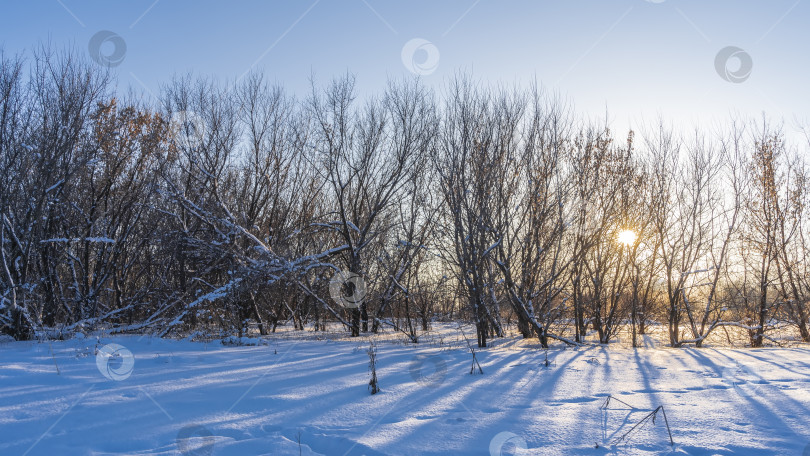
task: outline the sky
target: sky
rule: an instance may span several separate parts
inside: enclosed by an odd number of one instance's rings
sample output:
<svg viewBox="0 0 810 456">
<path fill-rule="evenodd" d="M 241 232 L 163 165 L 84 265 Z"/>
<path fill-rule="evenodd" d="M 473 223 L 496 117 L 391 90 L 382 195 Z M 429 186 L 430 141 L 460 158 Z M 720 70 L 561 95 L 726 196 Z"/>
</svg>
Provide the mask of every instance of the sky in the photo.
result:
<svg viewBox="0 0 810 456">
<path fill-rule="evenodd" d="M 27 52 L 42 43 L 73 46 L 114 71 L 121 89 L 131 88 L 151 98 L 174 76 L 191 72 L 229 82 L 254 69 L 298 95 L 306 96 L 312 75 L 319 83 L 349 72 L 356 75 L 359 96 L 381 92 L 389 78 L 418 75 L 428 85 L 441 89 L 455 72 L 467 72 L 487 84 L 539 82 L 543 87 L 570 100 L 579 112 L 594 118 L 606 117 L 615 131 L 662 120 L 686 128 L 715 126 L 727 122 L 730 116 L 757 117 L 764 113 L 791 133 L 810 123 L 810 93 L 805 82 L 810 71 L 810 0 L 574 0 L 558 1 L 434 0 L 430 1 L 336 0 L 265 1 L 117 0 L 5 0 L 0 8 L 0 44 L 6 53 Z"/>
</svg>

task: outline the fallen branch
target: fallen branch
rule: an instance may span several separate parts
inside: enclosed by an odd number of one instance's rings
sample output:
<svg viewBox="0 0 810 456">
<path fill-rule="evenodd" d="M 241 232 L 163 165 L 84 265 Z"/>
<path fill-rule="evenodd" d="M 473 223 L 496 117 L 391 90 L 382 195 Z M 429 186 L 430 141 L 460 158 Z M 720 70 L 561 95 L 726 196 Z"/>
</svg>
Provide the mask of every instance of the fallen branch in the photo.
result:
<svg viewBox="0 0 810 456">
<path fill-rule="evenodd" d="M 654 425 L 655 423 L 655 418 L 660 410 L 664 418 L 667 429 L 669 436 L 671 446 L 674 446 L 674 443 L 671 432 L 666 415 L 664 410 L 663 405 L 661 405 L 647 415 L 636 424 L 629 430 L 624 434 L 616 439 L 611 445 L 617 445 L 623 441 L 625 441 L 630 434 L 645 423 L 651 420 Z"/>
</svg>

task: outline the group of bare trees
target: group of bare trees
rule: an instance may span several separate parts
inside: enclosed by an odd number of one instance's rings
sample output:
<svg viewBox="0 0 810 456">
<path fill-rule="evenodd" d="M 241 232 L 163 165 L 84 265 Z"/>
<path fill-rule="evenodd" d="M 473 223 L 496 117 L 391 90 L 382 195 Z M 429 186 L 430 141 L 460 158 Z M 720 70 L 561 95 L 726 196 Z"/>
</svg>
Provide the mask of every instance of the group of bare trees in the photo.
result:
<svg viewBox="0 0 810 456">
<path fill-rule="evenodd" d="M 320 330 L 328 322 L 340 322 L 352 336 L 384 330 L 402 331 L 415 343 L 437 318 L 474 322 L 479 347 L 515 328 L 525 337 L 576 345 L 591 338 L 607 344 L 629 328 L 633 344 L 653 327 L 664 327 L 671 346 L 700 345 L 718 328 L 731 327 L 747 332 L 752 346 L 762 346 L 776 327 L 790 327 L 802 340 L 810 342 L 809 173 L 805 144 L 786 144 L 785 134 L 766 120 L 731 122 L 725 130 L 682 135 L 658 120 L 619 139 L 604 125 L 579 119 L 569 104 L 535 86 L 486 86 L 466 75 L 455 76 L 437 93 L 415 80 L 389 82 L 382 94 L 358 99 L 352 76 L 338 77 L 299 100 L 256 73 L 227 86 L 204 78 L 177 78 L 161 89 L 159 101 L 117 97 L 108 74 L 73 54 L 40 50 L 27 59 L 0 53 L 0 331 L 21 340 L 60 331 L 147 331 L 162 335 L 204 332 L 243 334 L 254 325 L 264 335 L 283 323 Z M 340 292 L 364 294 L 356 306 L 344 306 L 330 294 L 330 282 L 338 273 L 360 278 L 364 286 L 346 282 Z"/>
</svg>

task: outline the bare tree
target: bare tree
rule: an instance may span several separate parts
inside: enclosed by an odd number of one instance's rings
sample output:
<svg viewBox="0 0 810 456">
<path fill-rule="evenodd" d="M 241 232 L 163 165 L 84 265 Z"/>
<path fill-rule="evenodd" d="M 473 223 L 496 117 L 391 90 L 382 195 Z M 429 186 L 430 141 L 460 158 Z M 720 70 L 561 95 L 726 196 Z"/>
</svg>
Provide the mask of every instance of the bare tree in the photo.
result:
<svg viewBox="0 0 810 456">
<path fill-rule="evenodd" d="M 354 77 L 348 76 L 333 81 L 321 94 L 313 86 L 313 93 L 309 101 L 309 109 L 314 125 L 312 145 L 319 155 L 317 163 L 329 188 L 329 197 L 333 206 L 322 226 L 332 230 L 337 238 L 347 247 L 340 255 L 343 265 L 349 273 L 368 277 L 374 240 L 391 228 L 387 215 L 403 187 L 430 138 L 430 107 L 425 90 L 418 83 L 397 85 L 392 82 L 382 100 L 371 99 L 358 111 L 354 106 Z M 368 303 L 364 300 L 358 307 L 351 310 L 351 335 L 358 336 L 361 330 L 368 331 Z"/>
<path fill-rule="evenodd" d="M 796 326 L 803 341 L 810 342 L 810 329 L 808 329 L 810 286 L 807 263 L 810 246 L 807 242 L 806 218 L 808 214 L 808 185 L 810 181 L 810 173 L 804 160 L 797 155 L 791 157 L 785 166 L 785 182 L 781 190 L 783 199 L 777 217 L 777 271 L 780 292 L 784 300 L 783 310 L 787 321 Z"/>
<path fill-rule="evenodd" d="M 748 218 L 746 241 L 756 256 L 756 264 L 750 264 L 753 268 L 753 278 L 756 282 L 756 306 L 750 309 L 751 313 L 750 332 L 752 347 L 760 347 L 763 343 L 763 338 L 770 314 L 776 310 L 779 302 L 777 289 L 774 294 L 770 293 L 773 286 L 778 277 L 774 273 L 778 263 L 778 249 L 781 220 L 784 216 L 782 199 L 779 194 L 784 182 L 785 176 L 779 165 L 784 153 L 784 142 L 780 132 L 773 130 L 764 120 L 760 128 L 752 133 L 754 146 L 750 164 L 751 191 L 746 205 Z"/>
<path fill-rule="evenodd" d="M 97 102 L 102 100 L 107 89 L 108 77 L 77 56 L 76 52 L 68 51 L 58 54 L 44 47 L 35 53 L 28 86 L 22 87 L 20 80 L 21 61 L 3 59 L 3 98 L 3 166 L 9 175 L 2 202 L 4 236 L 3 255 L 6 260 L 5 291 L 14 290 L 16 304 L 11 306 L 15 323 L 28 328 L 64 321 L 63 315 L 72 315 L 72 309 L 65 307 L 62 298 L 65 290 L 58 269 L 61 264 L 60 251 L 49 241 L 60 236 L 62 211 L 76 198 L 72 192 L 77 174 L 87 165 L 85 135 Z M 31 335 L 30 330 L 19 328 L 18 335 Z"/>
<path fill-rule="evenodd" d="M 443 258 L 450 263 L 476 324 L 478 347 L 485 347 L 492 326 L 499 335 L 503 332 L 487 306 L 487 300 L 491 298 L 490 289 L 493 285 L 488 279 L 488 266 L 492 260 L 492 253 L 501 241 L 495 222 L 495 194 L 506 182 L 509 163 L 515 158 L 517 127 L 525 105 L 518 95 L 511 96 L 507 93 L 496 94 L 478 89 L 468 77 L 458 76 L 450 84 L 443 114 L 443 124 L 435 159 L 445 206 L 443 225 L 440 235 L 444 238 L 441 246 Z"/>
<path fill-rule="evenodd" d="M 551 328 L 564 314 L 566 300 L 562 298 L 568 277 L 567 270 L 574 260 L 567 237 L 566 219 L 571 182 L 564 170 L 566 154 L 568 150 L 567 136 L 571 127 L 569 115 L 565 107 L 552 100 L 547 100 L 535 89 L 530 111 L 520 139 L 513 156 L 509 158 L 499 186 L 495 191 L 495 218 L 499 239 L 496 249 L 495 262 L 503 276 L 506 293 L 518 320 L 518 327 L 524 337 L 537 336 L 543 346 L 547 348 L 549 337 L 571 344 L 575 343 L 551 332 Z"/>
<path fill-rule="evenodd" d="M 696 270 L 684 272 L 680 275 L 685 279 L 682 285 L 683 308 L 692 334 L 691 339 L 679 339 L 676 345 L 693 343 L 699 348 L 713 330 L 719 327 L 738 324 L 726 320 L 726 303 L 720 293 L 721 280 L 728 277 L 730 273 L 728 261 L 742 221 L 743 199 L 746 187 L 745 170 L 746 163 L 740 145 L 741 130 L 732 127 L 730 137 L 721 139 L 721 149 L 713 150 L 700 136 L 689 150 L 688 160 L 696 166 L 692 183 L 703 181 L 698 175 L 705 175 L 705 181 L 699 187 L 699 203 L 701 207 L 691 213 L 700 219 L 700 225 L 705 227 L 707 235 L 703 236 L 705 248 L 698 253 L 705 266 Z"/>
</svg>

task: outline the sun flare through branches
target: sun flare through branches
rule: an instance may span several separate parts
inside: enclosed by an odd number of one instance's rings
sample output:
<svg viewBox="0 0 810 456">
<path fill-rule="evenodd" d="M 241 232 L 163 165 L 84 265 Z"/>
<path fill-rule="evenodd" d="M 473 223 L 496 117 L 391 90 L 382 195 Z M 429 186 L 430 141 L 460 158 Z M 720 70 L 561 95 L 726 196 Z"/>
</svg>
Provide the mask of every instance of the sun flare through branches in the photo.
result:
<svg viewBox="0 0 810 456">
<path fill-rule="evenodd" d="M 618 243 L 628 246 L 634 245 L 637 239 L 637 234 L 632 230 L 626 229 L 619 232 L 617 236 Z"/>
</svg>

